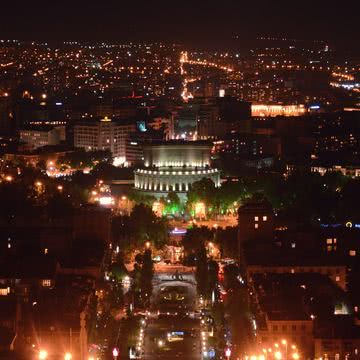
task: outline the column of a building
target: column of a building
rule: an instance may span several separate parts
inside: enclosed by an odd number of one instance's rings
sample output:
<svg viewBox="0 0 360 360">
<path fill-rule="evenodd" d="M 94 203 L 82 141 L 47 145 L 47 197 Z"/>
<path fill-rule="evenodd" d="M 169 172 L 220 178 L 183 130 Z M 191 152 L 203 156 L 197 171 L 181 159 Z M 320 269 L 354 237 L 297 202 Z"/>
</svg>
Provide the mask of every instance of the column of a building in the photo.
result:
<svg viewBox="0 0 360 360">
<path fill-rule="evenodd" d="M 148 180 L 147 176 L 144 176 L 144 190 L 147 190 L 148 188 Z"/>
</svg>

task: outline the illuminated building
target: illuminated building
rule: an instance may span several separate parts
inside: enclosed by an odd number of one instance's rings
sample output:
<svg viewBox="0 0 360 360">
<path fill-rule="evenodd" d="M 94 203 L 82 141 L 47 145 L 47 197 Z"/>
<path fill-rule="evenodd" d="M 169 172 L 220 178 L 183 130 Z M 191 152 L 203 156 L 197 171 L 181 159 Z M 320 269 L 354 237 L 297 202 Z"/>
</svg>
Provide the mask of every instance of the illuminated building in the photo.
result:
<svg viewBox="0 0 360 360">
<path fill-rule="evenodd" d="M 74 128 L 74 147 L 83 148 L 87 151 L 102 150 L 110 150 L 114 158 L 114 162 L 117 164 L 125 163 L 126 159 L 126 142 L 128 135 L 136 130 L 136 122 L 114 121 L 106 117 L 100 121 L 92 120 L 81 121 L 77 123 Z"/>
<path fill-rule="evenodd" d="M 51 126 L 43 125 L 39 126 L 35 126 L 29 127 L 25 129 L 20 130 L 20 140 L 35 149 L 41 147 L 51 145 L 58 145 L 60 142 L 60 133 L 58 129 Z"/>
<path fill-rule="evenodd" d="M 300 116 L 305 114 L 306 112 L 304 105 L 278 105 L 258 104 L 251 104 L 251 115 L 254 116 L 268 117 L 281 116 Z"/>
<path fill-rule="evenodd" d="M 144 168 L 138 168 L 135 172 L 135 188 L 158 197 L 163 196 L 170 191 L 174 191 L 181 195 L 186 193 L 189 189 L 191 184 L 204 178 L 210 178 L 214 183 L 216 187 L 220 187 L 220 179 L 219 170 L 210 168 L 210 156 L 211 144 L 203 141 L 190 142 L 180 141 L 171 141 L 169 142 L 155 142 L 150 144 L 144 145 Z"/>
<path fill-rule="evenodd" d="M 319 175 L 324 175 L 327 173 L 334 172 L 338 172 L 345 176 L 350 176 L 348 177 L 356 178 L 360 177 L 360 167 L 351 166 L 331 165 L 333 166 L 312 165 L 310 169 L 311 171 L 312 172 L 321 174 Z"/>
</svg>

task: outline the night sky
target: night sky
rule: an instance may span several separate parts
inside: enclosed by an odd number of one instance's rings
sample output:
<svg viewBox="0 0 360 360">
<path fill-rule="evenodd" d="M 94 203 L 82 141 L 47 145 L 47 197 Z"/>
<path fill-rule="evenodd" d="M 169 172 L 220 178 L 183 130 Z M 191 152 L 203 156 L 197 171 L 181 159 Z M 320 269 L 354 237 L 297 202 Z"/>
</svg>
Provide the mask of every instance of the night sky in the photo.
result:
<svg viewBox="0 0 360 360">
<path fill-rule="evenodd" d="M 191 0 L 177 1 L 135 0 L 125 1 L 101 0 L 95 1 L 69 0 L 47 1 L 11 1 L 7 0 L 5 4 L 1 1 L 0 16 L 0 38 L 59 40 L 115 40 L 122 41 L 157 40 L 181 42 L 195 46 L 201 43 L 217 45 L 226 42 L 235 34 L 239 34 L 242 40 L 252 39 L 259 35 L 289 36 L 303 39 L 322 39 L 358 47 L 360 35 L 359 16 L 356 7 L 357 1 L 324 1 L 320 0 L 306 1 L 287 0 L 289 1 L 249 1 L 235 0 L 231 1 L 221 0 L 217 1 Z"/>
</svg>

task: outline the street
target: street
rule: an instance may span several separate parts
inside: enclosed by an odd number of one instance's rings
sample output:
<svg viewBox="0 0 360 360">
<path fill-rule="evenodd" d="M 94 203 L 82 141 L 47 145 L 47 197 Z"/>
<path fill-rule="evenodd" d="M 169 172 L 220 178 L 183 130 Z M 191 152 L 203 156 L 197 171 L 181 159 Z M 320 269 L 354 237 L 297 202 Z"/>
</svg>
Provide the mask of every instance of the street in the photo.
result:
<svg viewBox="0 0 360 360">
<path fill-rule="evenodd" d="M 194 318 L 194 313 L 196 309 L 196 285 L 193 273 L 188 271 L 180 272 L 185 267 L 172 267 L 165 273 L 163 267 L 161 272 L 155 273 L 153 295 L 151 301 L 151 312 L 158 314 L 155 318 L 149 319 L 148 324 L 145 330 L 144 349 L 143 359 L 172 359 L 176 358 L 193 360 L 201 358 L 200 333 L 200 320 Z"/>
</svg>

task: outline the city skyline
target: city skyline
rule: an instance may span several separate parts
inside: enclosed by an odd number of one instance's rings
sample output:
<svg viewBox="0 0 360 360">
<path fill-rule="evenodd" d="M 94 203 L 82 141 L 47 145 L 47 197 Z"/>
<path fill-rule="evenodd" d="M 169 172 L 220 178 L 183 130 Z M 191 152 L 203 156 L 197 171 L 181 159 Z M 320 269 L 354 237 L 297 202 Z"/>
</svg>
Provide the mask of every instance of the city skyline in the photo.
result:
<svg viewBox="0 0 360 360">
<path fill-rule="evenodd" d="M 7 1 L 0 10 L 0 360 L 359 360 L 360 349 L 360 71 L 357 14 L 353 2 L 296 1 L 220 2 L 110 1 L 95 3 L 65 0 L 61 2 L 35 1 L 23 4 Z"/>
<path fill-rule="evenodd" d="M 199 1 L 191 4 L 183 2 L 170 3 L 165 1 L 149 2 L 142 1 L 121 3 L 113 1 L 107 2 L 105 6 L 92 6 L 82 1 L 72 2 L 50 3 L 43 1 L 36 1 L 29 4 L 16 5 L 8 2 L 2 6 L 0 29 L 0 39 L 14 38 L 24 40 L 77 40 L 98 41 L 102 40 L 121 41 L 166 41 L 179 42 L 195 46 L 217 46 L 221 44 L 234 44 L 233 40 L 237 35 L 241 45 L 260 36 L 270 36 L 310 40 L 320 40 L 332 42 L 341 47 L 354 45 L 359 36 L 359 29 L 356 22 L 355 1 L 344 2 L 343 10 L 339 12 L 336 5 L 325 1 L 312 2 L 308 1 L 291 4 L 280 1 L 270 5 L 265 1 L 254 3 L 243 3 L 228 1 L 224 3 Z"/>
</svg>

